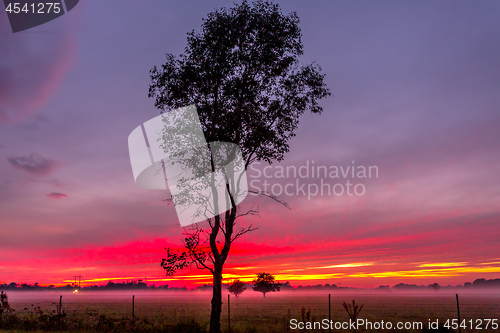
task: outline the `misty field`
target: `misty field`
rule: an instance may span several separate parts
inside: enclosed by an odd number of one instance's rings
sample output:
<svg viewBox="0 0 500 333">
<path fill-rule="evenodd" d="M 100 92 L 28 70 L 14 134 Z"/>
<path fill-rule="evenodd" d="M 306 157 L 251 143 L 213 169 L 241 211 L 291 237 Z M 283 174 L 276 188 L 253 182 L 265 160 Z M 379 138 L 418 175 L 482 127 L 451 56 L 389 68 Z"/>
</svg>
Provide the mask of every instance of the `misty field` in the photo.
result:
<svg viewBox="0 0 500 333">
<path fill-rule="evenodd" d="M 66 315 L 65 320 L 71 323 L 72 330 L 79 329 L 87 332 L 89 327 L 93 327 L 92 331 L 127 331 L 131 329 L 132 315 L 132 295 L 135 295 L 134 309 L 135 324 L 146 330 L 157 331 L 167 323 L 174 325 L 187 327 L 185 332 L 199 332 L 190 327 L 195 323 L 202 328 L 208 327 L 211 293 L 199 291 L 180 292 L 83 292 L 76 294 L 65 294 L 49 292 L 12 292 L 8 294 L 10 303 L 19 316 L 36 316 L 42 314 L 57 314 L 57 307 L 62 294 L 62 308 Z M 455 293 L 442 291 L 425 293 L 378 292 L 339 291 L 331 294 L 331 321 L 340 323 L 350 321 L 342 302 L 350 303 L 354 300 L 363 307 L 358 317 L 374 324 L 383 321 L 392 323 L 392 329 L 360 328 L 356 332 L 421 332 L 416 322 L 421 322 L 425 329 L 430 322 L 438 321 L 442 324 L 457 317 L 457 309 Z M 260 293 L 246 290 L 238 299 L 231 295 L 230 302 L 231 332 L 328 332 L 328 328 L 301 330 L 291 324 L 291 320 L 317 322 L 328 319 L 328 292 L 313 292 L 285 291 L 268 294 L 264 299 Z M 474 294 L 459 294 L 461 320 L 465 319 L 469 327 L 461 332 L 500 332 L 500 328 L 492 329 L 491 321 L 487 329 L 485 320 L 492 319 L 500 320 L 500 293 L 487 291 Z M 227 294 L 225 294 L 221 320 L 224 333 L 228 331 L 228 317 Z M 399 329 L 395 327 L 398 322 L 416 325 L 409 329 Z M 334 327 L 331 332 L 352 331 L 351 329 L 338 329 Z"/>
</svg>

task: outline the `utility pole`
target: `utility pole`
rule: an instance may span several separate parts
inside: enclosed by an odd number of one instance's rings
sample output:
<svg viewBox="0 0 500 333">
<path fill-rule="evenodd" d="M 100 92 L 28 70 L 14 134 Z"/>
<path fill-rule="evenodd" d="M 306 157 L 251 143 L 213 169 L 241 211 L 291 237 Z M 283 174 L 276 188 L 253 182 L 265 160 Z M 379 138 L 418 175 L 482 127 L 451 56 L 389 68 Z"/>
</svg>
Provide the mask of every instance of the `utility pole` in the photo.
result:
<svg viewBox="0 0 500 333">
<path fill-rule="evenodd" d="M 81 282 L 82 276 L 74 276 L 74 286 L 80 288 L 81 284 Z"/>
</svg>

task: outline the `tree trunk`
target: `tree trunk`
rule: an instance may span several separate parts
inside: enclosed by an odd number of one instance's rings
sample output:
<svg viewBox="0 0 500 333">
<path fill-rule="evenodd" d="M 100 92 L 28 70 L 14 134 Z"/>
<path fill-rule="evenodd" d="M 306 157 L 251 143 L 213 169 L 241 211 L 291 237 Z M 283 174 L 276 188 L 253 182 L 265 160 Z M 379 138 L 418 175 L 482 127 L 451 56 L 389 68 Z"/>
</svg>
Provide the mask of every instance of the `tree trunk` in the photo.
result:
<svg viewBox="0 0 500 333">
<path fill-rule="evenodd" d="M 210 333 L 220 333 L 220 321 L 222 306 L 222 266 L 215 265 L 213 275 L 213 295 L 211 303 L 212 307 L 211 306 L 210 329 Z"/>
</svg>

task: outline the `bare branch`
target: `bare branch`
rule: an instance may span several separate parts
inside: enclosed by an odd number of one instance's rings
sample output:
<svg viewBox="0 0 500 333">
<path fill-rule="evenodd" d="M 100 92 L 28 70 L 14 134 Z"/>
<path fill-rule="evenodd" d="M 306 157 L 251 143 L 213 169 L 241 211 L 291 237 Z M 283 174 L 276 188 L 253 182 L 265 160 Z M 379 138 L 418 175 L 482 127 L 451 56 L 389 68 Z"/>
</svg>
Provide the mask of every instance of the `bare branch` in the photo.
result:
<svg viewBox="0 0 500 333">
<path fill-rule="evenodd" d="M 251 209 L 244 213 L 242 213 L 236 216 L 236 218 L 242 217 L 245 216 L 258 216 L 260 217 L 259 213 L 259 209 L 257 208 L 251 208 Z"/>
<path fill-rule="evenodd" d="M 241 230 L 237 232 L 235 236 L 231 239 L 231 243 L 235 241 L 238 238 L 244 234 L 248 233 L 249 232 L 257 230 L 259 228 L 252 228 L 252 225 L 251 225 L 247 228 L 241 229 Z"/>
</svg>

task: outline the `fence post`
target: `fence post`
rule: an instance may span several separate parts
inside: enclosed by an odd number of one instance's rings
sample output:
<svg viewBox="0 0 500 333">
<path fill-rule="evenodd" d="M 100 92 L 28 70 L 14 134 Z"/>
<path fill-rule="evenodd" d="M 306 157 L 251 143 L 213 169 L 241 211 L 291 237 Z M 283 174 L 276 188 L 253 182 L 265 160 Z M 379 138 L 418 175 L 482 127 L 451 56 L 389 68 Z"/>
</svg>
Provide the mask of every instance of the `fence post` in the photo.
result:
<svg viewBox="0 0 500 333">
<path fill-rule="evenodd" d="M 456 294 L 457 309 L 458 315 L 458 332 L 460 333 L 461 329 L 460 331 L 460 323 L 461 325 L 460 316 L 459 301 L 459 299 L 458 294 Z"/>
<path fill-rule="evenodd" d="M 329 308 L 328 306 L 329 312 L 329 333 L 331 332 L 331 294 L 329 294 L 328 301 L 328 302 Z"/>
<path fill-rule="evenodd" d="M 59 316 L 62 312 L 62 295 L 60 295 L 59 307 L 58 311 L 59 310 L 58 312 Z"/>
<path fill-rule="evenodd" d="M 135 318 L 135 295 L 133 295 L 132 302 L 132 319 L 134 322 Z"/>
<path fill-rule="evenodd" d="M 231 333 L 230 317 L 230 296 L 228 293 L 228 332 Z"/>
</svg>

